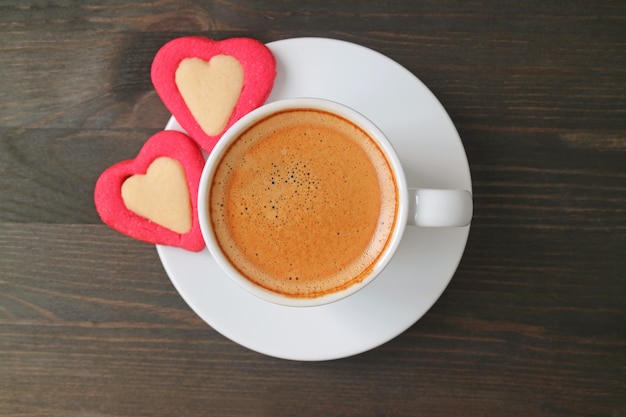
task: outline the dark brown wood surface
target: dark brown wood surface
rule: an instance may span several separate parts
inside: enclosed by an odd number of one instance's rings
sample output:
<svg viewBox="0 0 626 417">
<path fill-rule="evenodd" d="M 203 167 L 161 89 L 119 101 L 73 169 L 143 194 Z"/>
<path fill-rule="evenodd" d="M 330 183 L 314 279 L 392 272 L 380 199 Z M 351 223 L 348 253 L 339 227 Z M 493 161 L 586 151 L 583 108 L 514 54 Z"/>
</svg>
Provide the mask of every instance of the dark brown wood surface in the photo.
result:
<svg viewBox="0 0 626 417">
<path fill-rule="evenodd" d="M 0 416 L 626 416 L 626 3 L 622 1 L 321 1 L 235 0 L 227 1 L 0 1 Z M 112 163 L 133 157 L 146 138 L 162 128 L 169 116 L 152 88 L 148 73 L 154 52 L 167 40 L 192 33 L 219 39 L 246 35 L 265 42 L 299 36 L 322 36 L 352 41 L 384 53 L 412 71 L 436 94 L 455 122 L 467 152 L 473 177 L 475 214 L 466 252 L 450 286 L 431 310 L 405 333 L 377 349 L 346 359 L 317 363 L 282 361 L 252 352 L 219 335 L 188 308 L 168 279 L 153 246 L 130 239 L 102 225 L 93 206 L 93 189 L 97 176 Z"/>
</svg>

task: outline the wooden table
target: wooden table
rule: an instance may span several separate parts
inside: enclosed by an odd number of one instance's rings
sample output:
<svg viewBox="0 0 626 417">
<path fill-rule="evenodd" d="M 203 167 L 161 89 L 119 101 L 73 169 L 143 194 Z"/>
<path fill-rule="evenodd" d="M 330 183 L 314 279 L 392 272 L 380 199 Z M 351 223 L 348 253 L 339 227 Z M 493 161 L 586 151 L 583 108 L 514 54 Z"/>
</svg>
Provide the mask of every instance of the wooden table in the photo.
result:
<svg viewBox="0 0 626 417">
<path fill-rule="evenodd" d="M 367 1 L 207 1 L 173 0 L 133 2 L 46 1 L 2 1 L 0 16 L 0 416 L 14 416 L 626 416 L 626 3 L 618 1 Z M 331 37 L 361 44 L 391 57 L 414 73 L 436 94 L 457 126 L 469 159 L 474 189 L 475 214 L 466 251 L 449 287 L 431 310 L 410 329 L 381 347 L 356 356 L 329 362 L 296 362 L 267 357 L 233 343 L 204 323 L 182 300 L 165 273 L 154 247 L 117 233 L 101 223 L 93 205 L 93 188 L 98 175 L 112 163 L 134 156 L 146 138 L 162 128 L 170 115 L 155 94 L 148 75 L 151 61 L 159 46 L 173 38 L 191 33 L 218 39 L 248 35 L 264 42 L 302 36 Z"/>
</svg>

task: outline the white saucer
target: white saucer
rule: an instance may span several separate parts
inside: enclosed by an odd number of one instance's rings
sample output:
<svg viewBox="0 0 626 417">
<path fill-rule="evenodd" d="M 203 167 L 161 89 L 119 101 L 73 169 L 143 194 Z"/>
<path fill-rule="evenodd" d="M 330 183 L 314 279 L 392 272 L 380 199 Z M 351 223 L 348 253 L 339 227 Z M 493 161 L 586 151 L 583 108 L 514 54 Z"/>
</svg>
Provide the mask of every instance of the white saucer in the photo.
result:
<svg viewBox="0 0 626 417">
<path fill-rule="evenodd" d="M 441 295 L 456 270 L 467 241 L 470 228 L 428 229 L 408 227 L 398 251 L 386 270 L 370 285 L 358 293 L 344 300 L 320 307 L 298 308 L 279 306 L 258 299 L 241 289 L 222 272 L 207 251 L 195 253 L 172 247 L 157 246 L 158 253 L 173 284 L 186 302 L 204 321 L 226 337 L 252 350 L 279 358 L 308 361 L 337 359 L 365 352 L 394 338 L 420 319 Z M 454 126 L 444 108 L 423 83 L 403 67 L 385 56 L 364 47 L 342 41 L 319 38 L 296 38 L 268 43 L 277 60 L 277 77 L 269 101 L 290 97 L 311 96 L 336 100 L 354 108 L 370 118 L 386 133 L 398 152 L 410 187 L 471 189 L 470 171 L 462 143 Z M 166 128 L 182 130 L 173 118 Z"/>
</svg>

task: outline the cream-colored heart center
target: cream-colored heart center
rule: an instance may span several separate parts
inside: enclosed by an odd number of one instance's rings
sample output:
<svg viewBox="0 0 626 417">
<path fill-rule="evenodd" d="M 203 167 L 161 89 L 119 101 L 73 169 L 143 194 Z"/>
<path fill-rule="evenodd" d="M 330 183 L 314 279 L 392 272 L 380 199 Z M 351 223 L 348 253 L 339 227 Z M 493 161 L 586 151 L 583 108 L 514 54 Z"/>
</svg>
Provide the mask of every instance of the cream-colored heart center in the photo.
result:
<svg viewBox="0 0 626 417">
<path fill-rule="evenodd" d="M 239 99 L 243 87 L 244 73 L 241 63 L 234 57 L 227 55 L 215 55 L 208 62 L 196 57 L 183 59 L 176 70 L 175 77 L 175 82 L 184 100 L 193 116 L 200 126 L 208 135 L 215 136 L 223 131 Z"/>
<path fill-rule="evenodd" d="M 126 179 L 122 185 L 121 191 L 123 202 L 129 210 L 177 233 L 183 234 L 188 232 L 192 226 L 192 212 L 190 196 L 183 167 L 177 160 L 169 157 L 159 157 L 150 164 L 145 175 L 134 175 Z"/>
</svg>

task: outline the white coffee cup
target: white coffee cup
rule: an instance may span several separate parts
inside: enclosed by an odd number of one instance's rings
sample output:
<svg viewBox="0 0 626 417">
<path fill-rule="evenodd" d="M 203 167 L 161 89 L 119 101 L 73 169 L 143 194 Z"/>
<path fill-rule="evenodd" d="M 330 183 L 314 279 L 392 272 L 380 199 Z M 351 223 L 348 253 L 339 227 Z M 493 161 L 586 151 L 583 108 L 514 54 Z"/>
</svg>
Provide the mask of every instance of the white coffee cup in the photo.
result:
<svg viewBox="0 0 626 417">
<path fill-rule="evenodd" d="M 268 103 L 247 114 L 229 128 L 209 155 L 201 177 L 198 193 L 198 211 L 201 229 L 207 247 L 218 264 L 229 277 L 248 292 L 269 302 L 288 306 L 299 307 L 318 306 L 339 300 L 355 293 L 373 281 L 391 260 L 400 243 L 406 226 L 427 227 L 462 227 L 470 224 L 473 210 L 472 196 L 468 190 L 442 189 L 408 189 L 402 166 L 394 148 L 385 135 L 374 123 L 358 112 L 344 105 L 329 100 L 314 98 L 293 98 Z M 225 254 L 217 240 L 209 207 L 209 196 L 216 169 L 225 153 L 240 136 L 252 126 L 271 115 L 293 109 L 315 109 L 337 115 L 357 126 L 372 138 L 384 155 L 391 169 L 397 189 L 396 193 L 397 205 L 396 219 L 385 247 L 376 260 L 368 269 L 368 273 L 358 281 L 346 287 L 317 296 L 291 296 L 267 289 L 257 284 L 243 274 L 240 267 L 233 264 Z"/>
</svg>

